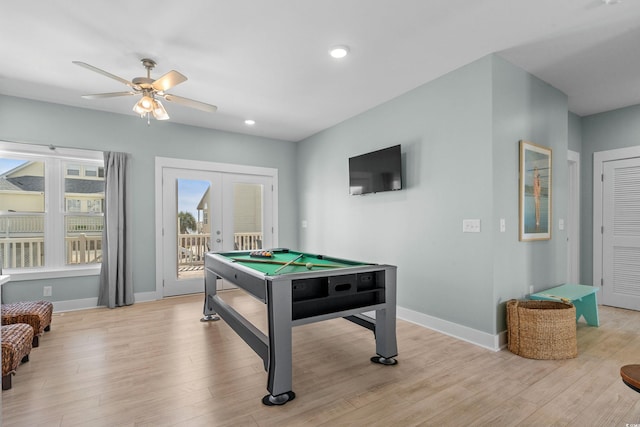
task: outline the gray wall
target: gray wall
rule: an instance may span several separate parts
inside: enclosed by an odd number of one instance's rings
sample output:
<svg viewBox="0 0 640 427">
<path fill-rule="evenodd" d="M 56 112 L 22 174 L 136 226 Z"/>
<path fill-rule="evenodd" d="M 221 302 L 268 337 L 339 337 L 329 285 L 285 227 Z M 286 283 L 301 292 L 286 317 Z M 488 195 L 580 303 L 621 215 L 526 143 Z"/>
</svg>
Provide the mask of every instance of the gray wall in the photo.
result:
<svg viewBox="0 0 640 427">
<path fill-rule="evenodd" d="M 300 202 L 300 226 L 304 220 L 308 226 L 300 229 L 301 249 L 368 261 L 398 265 L 398 304 L 402 307 L 492 334 L 504 330 L 504 300 L 523 296 L 532 284 L 536 290 L 561 283 L 566 275 L 566 236 L 555 230 L 551 242 L 518 242 L 518 141 L 523 138 L 554 149 L 553 219 L 566 216 L 566 199 L 567 100 L 564 94 L 492 54 L 301 142 L 298 151 Z M 348 196 L 348 157 L 396 144 L 403 144 L 405 174 L 403 191 L 361 196 Z M 482 233 L 462 233 L 462 221 L 466 219 L 482 219 Z M 506 218 L 507 233 L 499 233 L 499 218 Z"/>
<path fill-rule="evenodd" d="M 496 311 L 496 333 L 506 328 L 505 313 L 504 299 L 521 297 L 529 292 L 530 286 L 536 292 L 565 282 L 567 273 L 567 253 L 566 230 L 558 230 L 558 220 L 567 218 L 568 168 L 567 162 L 568 136 L 568 101 L 566 95 L 497 56 L 492 56 L 493 60 L 493 187 L 494 206 L 492 221 L 494 240 L 493 250 L 494 294 L 493 306 Z M 519 140 L 526 140 L 552 149 L 552 208 L 551 241 L 519 242 L 518 237 L 519 211 L 518 206 L 519 155 Z M 506 233 L 499 232 L 499 218 L 506 218 Z"/>
<path fill-rule="evenodd" d="M 495 55 L 490 55 L 296 144 L 153 121 L 151 128 L 134 116 L 116 115 L 0 96 L 0 139 L 132 153 L 134 174 L 136 258 L 135 287 L 138 292 L 155 290 L 155 250 L 145 250 L 154 239 L 154 156 L 187 158 L 279 168 L 280 188 L 280 244 L 314 252 L 398 266 L 398 305 L 410 310 L 490 334 L 505 330 L 504 301 L 524 296 L 532 285 L 535 291 L 564 282 L 566 275 L 566 233 L 557 229 L 558 218 L 566 218 L 567 150 L 569 142 L 567 96 Z M 551 241 L 518 242 L 518 141 L 523 139 L 553 148 L 553 233 Z M 402 191 L 362 196 L 348 195 L 348 157 L 396 144 L 403 144 L 404 187 Z M 53 285 L 65 291 L 53 293 L 62 299 L 97 294 L 97 279 L 58 280 Z M 481 219 L 482 233 L 462 233 L 462 219 Z M 506 220 L 506 233 L 499 232 L 499 219 Z M 41 282 L 36 296 L 41 299 Z"/>
<path fill-rule="evenodd" d="M 123 151 L 131 154 L 131 191 L 133 195 L 133 240 L 134 264 L 133 279 L 135 292 L 155 291 L 155 156 L 277 168 L 279 175 L 279 245 L 295 247 L 298 239 L 296 226 L 297 195 L 295 160 L 295 143 L 224 132 L 166 122 L 153 121 L 149 127 L 143 119 L 133 115 L 113 114 L 5 96 L 0 96 L 0 140 L 98 150 Z M 53 285 L 53 301 L 61 301 L 97 297 L 98 281 L 97 275 L 88 277 L 12 282 L 4 286 L 3 293 L 6 301 L 25 299 L 42 299 L 42 285 Z"/>
<path fill-rule="evenodd" d="M 568 146 L 569 150 L 581 153 L 582 149 L 582 121 L 581 117 L 573 113 L 569 112 L 568 117 L 569 122 L 568 123 Z"/>
<path fill-rule="evenodd" d="M 636 146 L 640 146 L 640 105 L 636 105 L 603 113 L 582 117 L 581 187 L 581 280 L 586 284 L 600 284 L 594 283 L 593 272 L 593 154 L 596 152 Z"/>
</svg>

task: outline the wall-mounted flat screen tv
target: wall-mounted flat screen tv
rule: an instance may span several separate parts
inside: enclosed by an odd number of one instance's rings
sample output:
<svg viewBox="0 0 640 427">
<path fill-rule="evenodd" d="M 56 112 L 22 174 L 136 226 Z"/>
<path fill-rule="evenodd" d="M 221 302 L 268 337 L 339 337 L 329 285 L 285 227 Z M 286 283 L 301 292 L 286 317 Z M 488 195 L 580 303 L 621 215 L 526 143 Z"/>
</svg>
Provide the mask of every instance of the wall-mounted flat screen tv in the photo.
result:
<svg viewBox="0 0 640 427">
<path fill-rule="evenodd" d="M 349 167 L 350 195 L 356 195 L 397 190 L 402 190 L 402 176 L 401 145 L 396 145 L 391 147 L 349 158 Z"/>
</svg>

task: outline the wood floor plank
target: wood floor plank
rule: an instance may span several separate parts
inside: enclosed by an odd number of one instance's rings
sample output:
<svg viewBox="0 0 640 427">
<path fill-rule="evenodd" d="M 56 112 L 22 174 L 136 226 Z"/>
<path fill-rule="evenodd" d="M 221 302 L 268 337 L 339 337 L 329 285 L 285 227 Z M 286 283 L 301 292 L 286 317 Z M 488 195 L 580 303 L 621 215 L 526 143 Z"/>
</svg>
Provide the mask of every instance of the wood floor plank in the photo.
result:
<svg viewBox="0 0 640 427">
<path fill-rule="evenodd" d="M 621 365 L 640 362 L 640 312 L 600 306 L 601 327 L 589 327 L 582 320 L 578 324 L 578 358 L 546 361 L 522 358 L 505 350 L 494 352 L 406 322 L 398 321 L 398 366 L 379 366 L 368 361 L 375 352 L 373 333 L 341 318 L 297 327 L 293 331 L 293 385 L 297 398 L 282 407 L 266 407 L 259 402 L 266 393 L 266 374 L 262 361 L 224 321 L 200 322 L 203 295 L 198 294 L 149 302 L 111 310 L 102 308 L 54 314 L 52 328 L 32 351 L 29 362 L 18 367 L 12 389 L 2 392 L 2 426 L 246 426 L 250 427 L 363 425 L 370 426 L 441 426 L 478 425 L 505 426 L 556 425 L 622 425 L 640 422 L 640 395 L 622 383 L 618 374 Z M 263 303 L 239 291 L 222 292 L 223 298 L 266 331 L 266 311 Z"/>
</svg>

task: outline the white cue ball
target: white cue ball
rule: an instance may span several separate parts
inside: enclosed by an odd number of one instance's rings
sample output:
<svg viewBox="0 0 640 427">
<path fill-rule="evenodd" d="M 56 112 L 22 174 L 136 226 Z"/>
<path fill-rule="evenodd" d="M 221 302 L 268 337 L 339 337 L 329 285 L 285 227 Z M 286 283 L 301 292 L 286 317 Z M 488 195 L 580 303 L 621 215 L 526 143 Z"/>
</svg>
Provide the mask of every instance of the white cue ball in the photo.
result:
<svg viewBox="0 0 640 427">
<path fill-rule="evenodd" d="M 306 268 L 310 270 L 312 269 L 313 265 L 313 264 L 309 262 L 307 263 L 306 264 Z"/>
</svg>

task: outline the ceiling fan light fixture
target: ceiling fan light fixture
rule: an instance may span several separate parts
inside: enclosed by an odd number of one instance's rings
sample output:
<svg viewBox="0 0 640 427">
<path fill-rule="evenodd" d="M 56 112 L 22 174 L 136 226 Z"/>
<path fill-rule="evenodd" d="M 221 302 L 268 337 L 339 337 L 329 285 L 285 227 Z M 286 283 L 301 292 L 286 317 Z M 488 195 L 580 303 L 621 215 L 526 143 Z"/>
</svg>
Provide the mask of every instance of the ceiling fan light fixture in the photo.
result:
<svg viewBox="0 0 640 427">
<path fill-rule="evenodd" d="M 345 45 L 339 45 L 341 46 L 336 46 L 332 47 L 329 51 L 330 56 L 334 58 L 339 59 L 343 58 L 348 55 L 349 51 L 349 47 Z"/>
<path fill-rule="evenodd" d="M 89 99 L 96 99 L 135 95 L 141 95 L 141 98 L 135 104 L 132 109 L 134 112 L 142 117 L 146 116 L 149 124 L 149 119 L 152 114 L 158 120 L 168 120 L 169 116 L 161 103 L 155 97 L 161 97 L 165 100 L 207 112 L 212 113 L 218 110 L 216 106 L 191 99 L 169 94 L 164 92 L 187 80 L 186 76 L 174 70 L 169 71 L 162 76 L 156 79 L 151 78 L 151 71 L 156 65 L 155 61 L 145 58 L 141 60 L 143 65 L 147 71 L 147 77 L 136 77 L 130 81 L 88 64 L 78 61 L 71 61 L 75 64 L 120 82 L 128 86 L 131 90 L 124 92 L 117 92 L 88 95 L 82 96 Z"/>
<path fill-rule="evenodd" d="M 153 112 L 154 106 L 154 99 L 147 95 L 145 95 L 133 106 L 133 111 L 142 116 L 147 113 Z"/>
<path fill-rule="evenodd" d="M 153 101 L 154 107 L 152 112 L 154 116 L 157 120 L 168 120 L 169 116 L 160 101 L 154 99 Z"/>
</svg>

